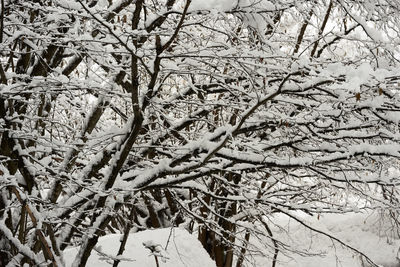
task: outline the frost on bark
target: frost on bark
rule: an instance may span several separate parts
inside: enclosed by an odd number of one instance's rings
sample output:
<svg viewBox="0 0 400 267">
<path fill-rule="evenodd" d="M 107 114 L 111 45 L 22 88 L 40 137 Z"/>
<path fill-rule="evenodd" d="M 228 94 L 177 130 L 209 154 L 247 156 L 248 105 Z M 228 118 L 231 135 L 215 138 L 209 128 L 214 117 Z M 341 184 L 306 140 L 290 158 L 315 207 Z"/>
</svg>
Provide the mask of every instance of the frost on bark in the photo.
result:
<svg viewBox="0 0 400 267">
<path fill-rule="evenodd" d="M 296 251 L 273 237 L 274 214 L 283 213 L 319 234 L 325 233 L 306 224 L 297 214 L 345 213 L 360 210 L 385 210 L 397 225 L 398 193 L 399 126 L 400 110 L 399 83 L 399 5 L 394 1 L 275 1 L 135 0 L 97 1 L 75 0 L 21 1 L 1 0 L 0 28 L 0 264 L 64 266 L 63 252 L 67 247 L 80 246 L 73 266 L 84 266 L 100 236 L 110 233 L 123 233 L 120 254 L 130 231 L 180 225 L 195 233 L 218 267 L 242 266 L 250 254 L 260 249 L 275 265 L 280 251 Z M 264 248 L 252 247 L 251 240 L 264 235 L 269 239 Z M 335 242 L 347 245 L 334 237 L 329 236 Z"/>
</svg>

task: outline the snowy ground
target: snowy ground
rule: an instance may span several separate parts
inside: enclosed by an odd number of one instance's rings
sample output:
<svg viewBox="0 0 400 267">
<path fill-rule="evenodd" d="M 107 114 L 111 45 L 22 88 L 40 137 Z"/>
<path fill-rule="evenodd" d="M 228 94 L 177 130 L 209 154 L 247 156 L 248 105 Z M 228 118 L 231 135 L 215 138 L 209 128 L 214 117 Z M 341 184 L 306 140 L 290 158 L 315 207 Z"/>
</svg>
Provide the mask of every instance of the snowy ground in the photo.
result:
<svg viewBox="0 0 400 267">
<path fill-rule="evenodd" d="M 302 217 L 313 227 L 331 234 L 339 238 L 367 255 L 375 262 L 385 267 L 400 267 L 399 262 L 396 257 L 400 246 L 400 241 L 396 236 L 390 223 L 382 221 L 379 215 L 352 214 L 348 215 L 327 215 L 319 217 Z M 145 248 L 143 243 L 147 244 L 152 243 L 159 244 L 161 248 L 165 248 L 168 242 L 166 252 L 161 252 L 167 257 L 164 262 L 160 260 L 160 267 L 215 267 L 215 265 L 196 239 L 184 230 L 176 228 L 170 229 L 149 230 L 130 235 L 124 257 L 134 260 L 120 263 L 121 267 L 127 266 L 156 267 L 154 256 L 150 254 L 150 250 Z M 334 267 L 338 266 L 349 267 L 365 267 L 369 266 L 361 257 L 328 238 L 312 232 L 291 219 L 281 216 L 274 219 L 282 228 L 275 227 L 275 238 L 290 244 L 294 247 L 309 253 L 321 254 L 320 256 L 306 257 L 298 255 L 289 255 L 279 254 L 277 266 L 288 267 Z M 120 235 L 110 235 L 100 239 L 97 250 L 114 256 L 118 250 Z M 97 252 L 93 252 L 87 265 L 99 267 L 112 266 Z M 264 256 L 255 256 L 247 262 L 247 266 L 271 266 L 271 258 Z M 70 266 L 78 249 L 71 249 L 64 253 L 67 266 Z M 285 233 L 288 229 L 291 233 L 289 238 Z"/>
<path fill-rule="evenodd" d="M 302 216 L 302 219 L 306 221 L 308 225 L 337 237 L 354 248 L 365 254 L 369 257 L 377 264 L 387 267 L 400 267 L 399 262 L 396 257 L 400 246 L 400 241 L 397 236 L 388 220 L 383 221 L 378 214 L 369 215 L 360 213 L 343 215 L 332 214 L 319 217 L 315 216 Z M 346 267 L 366 267 L 370 265 L 357 254 L 345 248 L 337 242 L 333 241 L 329 238 L 311 231 L 293 220 L 282 215 L 277 220 L 282 229 L 274 229 L 279 233 L 274 235 L 277 239 L 292 245 L 294 247 L 311 254 L 320 254 L 320 256 L 315 256 L 311 257 L 296 255 L 283 255 L 281 252 L 278 257 L 279 262 L 276 266 L 295 267 L 335 267 L 339 266 Z M 253 262 L 255 266 L 271 266 L 271 260 L 265 257 L 255 257 Z M 286 230 L 290 232 L 290 237 L 285 234 Z"/>
<path fill-rule="evenodd" d="M 169 228 L 165 229 L 149 230 L 132 234 L 129 236 L 124 255 L 124 257 L 132 261 L 123 261 L 117 266 L 122 267 L 130 267 L 134 266 L 143 267 L 156 267 L 155 259 L 149 249 L 145 248 L 144 243 L 147 245 L 150 243 L 161 245 L 156 249 L 161 249 L 161 254 L 165 256 L 164 260 L 160 259 L 159 262 L 160 267 L 215 267 L 214 263 L 205 250 L 203 250 L 201 243 L 193 236 L 183 229 L 175 228 Z M 104 253 L 115 256 L 120 244 L 119 240 L 121 235 L 117 234 L 113 234 L 100 238 L 99 243 L 96 250 L 100 250 Z M 94 251 L 88 261 L 86 266 L 101 267 L 107 267 L 112 266 L 112 262 L 107 261 L 105 257 Z M 78 251 L 76 248 L 66 251 L 64 255 L 67 266 L 71 266 L 74 257 Z M 167 245 L 166 252 L 164 250 Z"/>
</svg>

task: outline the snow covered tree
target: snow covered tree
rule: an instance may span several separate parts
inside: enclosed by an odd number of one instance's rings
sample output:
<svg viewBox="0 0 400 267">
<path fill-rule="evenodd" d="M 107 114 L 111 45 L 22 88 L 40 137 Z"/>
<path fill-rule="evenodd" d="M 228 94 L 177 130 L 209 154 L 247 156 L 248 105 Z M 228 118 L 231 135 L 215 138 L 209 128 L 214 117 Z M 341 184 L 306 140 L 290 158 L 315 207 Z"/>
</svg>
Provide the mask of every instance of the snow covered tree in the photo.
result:
<svg viewBox="0 0 400 267">
<path fill-rule="evenodd" d="M 274 214 L 285 214 L 318 232 L 296 215 L 300 212 L 312 215 L 352 212 L 362 209 L 386 210 L 396 223 L 399 204 L 398 176 L 400 104 L 399 87 L 400 2 L 387 0 L 373 1 L 317 0 L 313 1 L 221 0 L 45 0 L 0 0 L 0 132 L 1 140 L 0 163 L 0 265 L 41 265 L 64 266 L 62 251 L 71 246 L 81 247 L 73 266 L 84 266 L 101 235 L 118 232 L 125 233 L 118 254 L 123 254 L 125 241 L 131 231 L 179 225 L 198 233 L 198 238 L 219 267 L 244 266 L 247 256 L 261 249 L 249 244 L 262 235 L 270 237 L 263 252 L 276 264 L 279 251 L 292 249 L 274 237 L 271 227 L 274 223 Z"/>
</svg>

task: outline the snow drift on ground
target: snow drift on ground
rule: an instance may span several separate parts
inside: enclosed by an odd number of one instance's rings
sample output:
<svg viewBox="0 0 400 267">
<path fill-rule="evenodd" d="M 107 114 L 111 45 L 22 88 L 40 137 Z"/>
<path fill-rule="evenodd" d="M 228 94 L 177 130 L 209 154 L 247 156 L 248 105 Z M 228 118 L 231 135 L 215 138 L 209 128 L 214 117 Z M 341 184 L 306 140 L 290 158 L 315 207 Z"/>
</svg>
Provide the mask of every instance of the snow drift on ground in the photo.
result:
<svg viewBox="0 0 400 267">
<path fill-rule="evenodd" d="M 161 245 L 157 249 L 161 249 L 161 254 L 165 256 L 164 261 L 159 257 L 160 267 L 216 267 L 214 263 L 195 236 L 191 235 L 185 230 L 177 228 L 167 228 L 163 229 L 148 230 L 132 234 L 129 236 L 123 257 L 133 261 L 124 261 L 120 262 L 119 267 L 130 267 L 134 266 L 143 267 L 156 267 L 155 259 L 149 249 L 145 248 L 144 244 L 148 245 L 152 243 Z M 119 249 L 121 234 L 112 234 L 104 237 L 100 238 L 96 250 L 101 250 L 101 252 L 115 257 Z M 107 267 L 112 266 L 112 261 L 108 260 L 97 252 L 93 251 L 86 266 L 101 267 Z M 67 266 L 71 266 L 75 256 L 78 252 L 78 248 L 73 248 L 65 251 L 64 256 Z M 168 242 L 166 252 L 164 249 Z"/>
<path fill-rule="evenodd" d="M 338 238 L 349 245 L 370 257 L 375 263 L 384 267 L 400 267 L 397 257 L 400 246 L 400 242 L 398 235 L 392 224 L 387 217 L 383 219 L 380 214 L 353 213 L 344 215 L 338 214 L 333 214 L 321 215 L 320 217 L 304 215 L 301 219 L 316 229 L 321 230 L 329 234 Z M 278 256 L 278 264 L 275 266 L 290 267 L 367 267 L 371 266 L 358 254 L 343 247 L 343 246 L 327 237 L 321 235 L 311 231 L 292 219 L 282 215 L 274 219 L 282 228 L 275 227 L 275 238 L 303 251 L 312 254 L 321 254 L 315 256 L 285 255 L 281 253 Z M 253 265 L 258 266 L 271 266 L 271 257 L 260 256 L 253 259 Z M 286 235 L 286 231 L 289 231 L 290 235 Z"/>
<path fill-rule="evenodd" d="M 398 235 L 389 221 L 384 219 L 378 214 L 355 213 L 343 215 L 336 214 L 324 215 L 319 217 L 305 215 L 301 216 L 302 220 L 313 227 L 339 238 L 348 244 L 369 256 L 374 262 L 385 267 L 400 267 L 397 257 L 400 245 Z M 371 266 L 356 253 L 331 240 L 306 228 L 295 221 L 283 215 L 279 215 L 272 219 L 277 224 L 272 227 L 276 239 L 290 245 L 298 251 L 317 255 L 315 256 L 303 256 L 291 253 L 287 254 L 279 253 L 277 267 L 366 267 Z M 155 260 L 149 249 L 144 248 L 143 242 L 148 245 L 152 243 L 162 245 L 158 248 L 164 248 L 169 240 L 166 252 L 161 249 L 161 253 L 169 258 L 164 261 L 159 260 L 160 267 L 215 267 L 215 263 L 211 259 L 195 236 L 180 228 L 167 228 L 165 229 L 150 230 L 131 234 L 128 240 L 124 257 L 135 261 L 131 262 L 127 261 L 121 262 L 119 266 L 156 267 Z M 113 234 L 100 238 L 98 247 L 104 253 L 115 256 L 120 244 L 119 240 L 121 235 Z M 246 263 L 247 267 L 254 266 L 259 267 L 272 266 L 271 258 L 273 254 L 269 251 L 260 256 L 249 257 Z M 94 251 L 89 259 L 87 266 L 104 267 L 113 265 L 106 261 L 103 256 L 99 256 L 99 253 Z M 71 266 L 78 249 L 74 248 L 65 252 L 65 258 L 67 266 Z M 255 246 L 255 239 L 251 240 Z"/>
</svg>

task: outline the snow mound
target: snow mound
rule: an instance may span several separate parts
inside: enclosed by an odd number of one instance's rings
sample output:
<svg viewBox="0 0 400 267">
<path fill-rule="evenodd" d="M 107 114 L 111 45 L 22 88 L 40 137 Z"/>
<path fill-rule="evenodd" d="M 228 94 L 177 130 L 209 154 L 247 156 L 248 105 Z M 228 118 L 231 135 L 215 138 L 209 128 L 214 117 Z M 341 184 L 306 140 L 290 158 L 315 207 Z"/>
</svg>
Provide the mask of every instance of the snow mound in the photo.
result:
<svg viewBox="0 0 400 267">
<path fill-rule="evenodd" d="M 301 220 L 314 228 L 324 232 L 341 240 L 366 255 L 373 261 L 380 266 L 385 267 L 400 267 L 400 261 L 398 260 L 400 244 L 399 233 L 397 232 L 388 218 L 376 213 L 371 214 L 361 213 L 351 213 L 347 214 L 326 214 L 322 216 L 311 216 L 304 215 Z M 284 242 L 305 253 L 303 256 L 296 254 L 279 254 L 277 266 L 294 267 L 335 267 L 339 266 L 344 267 L 370 267 L 371 265 L 357 253 L 346 248 L 329 238 L 305 228 L 297 222 L 283 215 L 275 217 L 275 222 L 283 228 L 273 227 L 275 234 L 275 238 Z M 271 266 L 271 257 L 256 257 L 254 266 Z"/>
<path fill-rule="evenodd" d="M 147 267 L 156 267 L 155 256 L 157 254 L 160 266 L 165 267 L 216 267 L 214 263 L 195 236 L 189 234 L 186 230 L 178 228 L 166 228 L 164 229 L 148 230 L 130 234 L 126 246 L 123 256 L 118 258 L 123 260 L 117 265 L 120 267 L 136 266 Z M 120 245 L 121 234 L 111 234 L 100 238 L 95 252 L 94 250 L 85 266 L 107 267 L 112 266 L 113 260 L 105 255 L 116 256 Z M 69 249 L 64 252 L 64 258 L 66 262 L 66 266 L 71 266 L 72 263 L 79 250 L 79 247 Z M 150 248 L 154 248 L 153 252 Z"/>
</svg>

